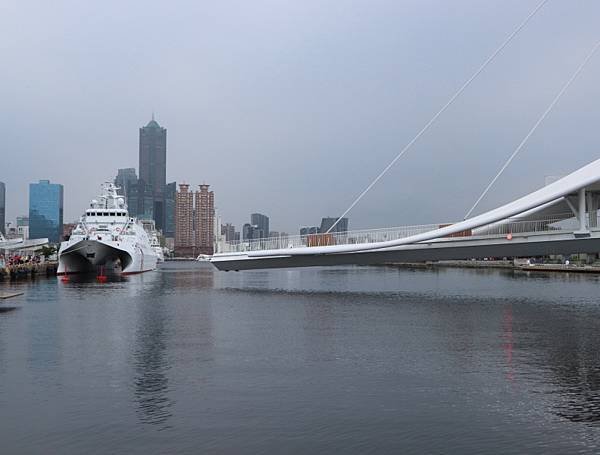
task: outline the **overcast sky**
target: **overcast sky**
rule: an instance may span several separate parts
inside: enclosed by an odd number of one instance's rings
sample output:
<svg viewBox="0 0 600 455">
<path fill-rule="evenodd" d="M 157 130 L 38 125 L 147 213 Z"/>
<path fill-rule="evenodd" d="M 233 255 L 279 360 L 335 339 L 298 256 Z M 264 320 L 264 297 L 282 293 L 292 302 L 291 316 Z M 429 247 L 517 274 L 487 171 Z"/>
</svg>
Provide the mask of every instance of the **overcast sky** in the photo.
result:
<svg viewBox="0 0 600 455">
<path fill-rule="evenodd" d="M 300 225 L 317 225 L 323 216 L 339 214 L 540 1 L 504 0 L 227 1 L 53 1 L 3 0 L 0 5 L 0 180 L 7 184 L 7 220 L 28 212 L 28 183 L 46 178 L 65 186 L 65 222 L 77 219 L 103 181 L 114 177 L 117 168 L 138 165 L 138 128 L 146 124 L 154 111 L 158 122 L 168 129 L 167 181 L 210 184 L 224 222 L 245 223 L 253 211 L 270 215 L 272 229 L 295 233 Z M 551 0 L 455 104 L 350 214 L 351 229 L 458 220 L 463 215 L 600 37 L 600 3 L 596 0 Z M 600 52 L 589 64 L 479 208 L 481 212 L 541 186 L 546 175 L 564 174 L 600 157 Z"/>
</svg>

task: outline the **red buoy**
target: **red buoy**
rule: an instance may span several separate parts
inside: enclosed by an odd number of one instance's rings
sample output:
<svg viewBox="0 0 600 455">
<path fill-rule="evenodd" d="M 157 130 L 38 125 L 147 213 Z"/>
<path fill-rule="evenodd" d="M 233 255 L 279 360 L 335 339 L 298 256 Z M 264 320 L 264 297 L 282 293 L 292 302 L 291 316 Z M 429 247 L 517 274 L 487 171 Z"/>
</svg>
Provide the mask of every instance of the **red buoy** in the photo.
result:
<svg viewBox="0 0 600 455">
<path fill-rule="evenodd" d="M 101 266 L 99 275 L 97 277 L 97 281 L 101 283 L 103 283 L 107 282 L 107 277 L 108 276 L 104 275 L 104 268 L 105 267 Z"/>
<path fill-rule="evenodd" d="M 68 274 L 67 266 L 65 266 L 65 271 L 61 278 L 61 282 L 66 283 L 70 281 Z"/>
</svg>

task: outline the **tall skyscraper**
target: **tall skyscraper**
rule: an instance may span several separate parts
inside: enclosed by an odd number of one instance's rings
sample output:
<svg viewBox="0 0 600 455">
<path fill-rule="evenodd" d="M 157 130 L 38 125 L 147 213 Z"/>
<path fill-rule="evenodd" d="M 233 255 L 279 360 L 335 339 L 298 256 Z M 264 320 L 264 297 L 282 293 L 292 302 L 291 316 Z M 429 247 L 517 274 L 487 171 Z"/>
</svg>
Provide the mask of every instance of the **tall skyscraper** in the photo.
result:
<svg viewBox="0 0 600 455">
<path fill-rule="evenodd" d="M 179 190 L 176 194 L 175 207 L 175 254 L 181 256 L 186 256 L 193 255 L 194 251 L 194 193 L 189 190 L 189 184 L 179 184 Z"/>
<path fill-rule="evenodd" d="M 30 238 L 48 238 L 51 243 L 57 243 L 61 241 L 63 218 L 63 186 L 59 184 L 53 184 L 48 180 L 40 180 L 39 183 L 31 183 L 29 186 L 29 234 Z"/>
<path fill-rule="evenodd" d="M 214 192 L 209 190 L 209 185 L 201 184 L 196 192 L 195 197 L 195 245 L 197 254 L 205 254 L 212 255 L 214 251 L 214 219 L 215 215 L 214 202 Z"/>
<path fill-rule="evenodd" d="M 0 232 L 6 235 L 6 206 L 5 204 L 6 194 L 5 184 L 2 182 L 0 182 Z"/>
<path fill-rule="evenodd" d="M 166 179 L 166 148 L 167 130 L 159 125 L 152 115 L 152 120 L 144 127 L 140 128 L 139 133 L 139 180 L 143 182 L 142 188 L 146 184 L 150 191 L 150 195 L 152 199 L 152 218 L 154 219 L 157 229 L 164 230 L 165 226 L 165 201 Z M 149 208 L 145 208 L 145 213 L 149 212 Z"/>
<path fill-rule="evenodd" d="M 254 230 L 256 238 L 268 238 L 270 234 L 269 225 L 269 217 L 263 214 L 257 213 L 252 213 L 251 216 L 251 223 L 254 227 Z"/>
</svg>

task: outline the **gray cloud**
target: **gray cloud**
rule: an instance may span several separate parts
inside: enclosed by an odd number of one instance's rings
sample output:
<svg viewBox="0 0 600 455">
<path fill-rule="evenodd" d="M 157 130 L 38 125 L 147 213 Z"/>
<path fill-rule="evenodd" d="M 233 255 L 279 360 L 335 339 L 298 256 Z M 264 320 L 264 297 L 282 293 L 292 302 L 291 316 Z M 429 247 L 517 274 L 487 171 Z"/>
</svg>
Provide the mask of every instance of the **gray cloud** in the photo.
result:
<svg viewBox="0 0 600 455">
<path fill-rule="evenodd" d="M 2 166 L 0 180 L 6 181 L 9 220 L 27 211 L 27 183 L 44 177 L 65 184 L 65 220 L 76 219 L 103 180 L 113 177 L 118 167 L 137 166 L 138 128 L 148 121 L 153 110 L 168 133 L 168 180 L 211 183 L 222 218 L 240 225 L 256 210 L 271 215 L 272 229 L 294 232 L 299 225 L 317 224 L 322 216 L 339 214 L 536 4 L 539 0 L 321 1 L 142 2 L 10 1 L 0 6 L 0 53 L 2 57 L 0 120 Z M 550 1 L 532 22 L 417 145 L 351 213 L 351 228 L 457 220 L 463 215 L 599 37 L 600 3 L 591 0 L 574 2 Z M 545 174 L 564 174 L 598 157 L 600 115 L 598 77 L 600 70 L 599 54 L 580 76 L 480 208 L 490 208 L 543 184 Z"/>
</svg>

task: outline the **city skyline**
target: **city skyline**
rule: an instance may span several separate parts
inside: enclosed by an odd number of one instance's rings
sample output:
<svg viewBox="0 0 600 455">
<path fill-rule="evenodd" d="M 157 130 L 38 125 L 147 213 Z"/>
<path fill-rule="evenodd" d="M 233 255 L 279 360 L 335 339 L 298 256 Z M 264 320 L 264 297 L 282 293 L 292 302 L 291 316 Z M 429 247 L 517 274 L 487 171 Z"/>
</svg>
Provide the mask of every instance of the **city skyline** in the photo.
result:
<svg viewBox="0 0 600 455">
<path fill-rule="evenodd" d="M 219 196 L 218 205 L 223 219 L 240 227 L 252 212 L 269 213 L 276 229 L 290 232 L 326 215 L 339 216 L 355 197 L 534 7 L 537 1 L 404 2 L 380 1 L 328 7 L 317 2 L 272 7 L 234 2 L 235 6 L 182 4 L 165 25 L 159 5 L 118 7 L 120 20 L 111 24 L 112 34 L 105 34 L 107 17 L 96 16 L 87 4 L 74 13 L 58 4 L 40 6 L 35 11 L 9 7 L 0 19 L 2 34 L 20 36 L 19 23 L 36 23 L 26 39 L 7 49 L 0 97 L 4 100 L 0 126 L 8 159 L 0 177 L 7 187 L 7 220 L 27 213 L 27 185 L 40 179 L 62 182 L 65 188 L 65 220 L 77 220 L 102 181 L 112 181 L 117 168 L 136 167 L 139 138 L 136 129 L 155 112 L 157 121 L 169 127 L 169 162 L 166 181 L 209 181 Z M 349 215 L 354 229 L 403 224 L 408 219 L 413 223 L 446 222 L 461 219 L 491 178 L 594 43 L 600 3 L 550 2 L 448 111 Z M 600 90 L 595 81 L 600 65 L 594 58 L 516 160 L 478 210 L 489 209 L 543 185 L 545 175 L 563 175 L 594 159 Z M 228 32 L 233 25 L 242 39 L 230 40 Z M 196 25 L 206 13 L 212 18 L 203 28 Z M 85 25 L 74 19 L 79 13 L 91 17 Z M 168 38 L 147 32 L 161 27 Z M 33 72 L 23 55 L 37 66 Z M 69 28 L 68 36 L 56 31 Z M 63 55 L 74 56 L 61 64 Z M 544 163 L 534 172 L 533 163 Z"/>
</svg>

